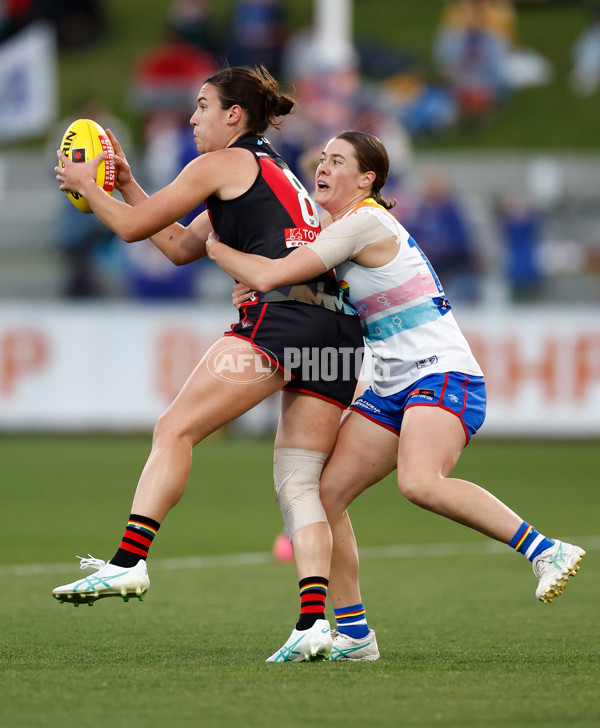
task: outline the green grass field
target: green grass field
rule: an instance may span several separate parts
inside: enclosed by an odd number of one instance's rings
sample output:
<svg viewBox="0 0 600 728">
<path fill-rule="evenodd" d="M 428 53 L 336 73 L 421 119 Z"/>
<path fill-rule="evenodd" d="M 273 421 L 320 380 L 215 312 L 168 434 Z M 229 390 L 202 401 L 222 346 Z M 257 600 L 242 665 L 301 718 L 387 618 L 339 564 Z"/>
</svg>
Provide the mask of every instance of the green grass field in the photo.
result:
<svg viewBox="0 0 600 728">
<path fill-rule="evenodd" d="M 273 562 L 269 553 L 281 523 L 270 482 L 271 439 L 214 438 L 198 448 L 188 491 L 179 506 L 170 514 L 153 545 L 150 563 L 152 587 L 144 601 L 103 600 L 91 608 L 57 604 L 49 595 L 53 587 L 78 576 L 76 554 L 110 558 L 123 531 L 135 482 L 149 450 L 150 437 L 22 436 L 2 435 L 0 446 L 3 490 L 0 547 L 0 726 L 14 728 L 67 724 L 164 727 L 199 726 L 413 726 L 600 726 L 599 623 L 600 584 L 599 545 L 598 442 L 473 442 L 456 470 L 487 487 L 548 535 L 575 540 L 589 550 L 581 572 L 561 598 L 546 606 L 534 599 L 536 582 L 525 559 L 473 532 L 410 505 L 398 493 L 392 479 L 372 489 L 354 504 L 352 514 L 362 553 L 362 588 L 370 624 L 376 629 L 382 656 L 378 663 L 265 664 L 264 659 L 286 639 L 299 611 L 294 567 Z"/>
</svg>

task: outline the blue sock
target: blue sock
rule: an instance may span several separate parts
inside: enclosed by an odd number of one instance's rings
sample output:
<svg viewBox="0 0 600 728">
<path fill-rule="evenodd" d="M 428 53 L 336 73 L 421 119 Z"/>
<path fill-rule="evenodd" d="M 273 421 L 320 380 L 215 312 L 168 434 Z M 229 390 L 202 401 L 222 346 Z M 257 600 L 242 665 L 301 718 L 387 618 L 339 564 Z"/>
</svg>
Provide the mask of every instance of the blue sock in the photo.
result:
<svg viewBox="0 0 600 728">
<path fill-rule="evenodd" d="M 369 632 L 369 627 L 366 619 L 364 606 L 361 602 L 360 604 L 352 605 L 334 610 L 338 632 L 345 634 L 355 639 L 359 639 L 367 636 Z"/>
<path fill-rule="evenodd" d="M 508 544 L 517 551 L 525 555 L 528 560 L 531 561 L 542 552 L 552 546 L 554 542 L 538 532 L 533 526 L 524 521 Z"/>
</svg>

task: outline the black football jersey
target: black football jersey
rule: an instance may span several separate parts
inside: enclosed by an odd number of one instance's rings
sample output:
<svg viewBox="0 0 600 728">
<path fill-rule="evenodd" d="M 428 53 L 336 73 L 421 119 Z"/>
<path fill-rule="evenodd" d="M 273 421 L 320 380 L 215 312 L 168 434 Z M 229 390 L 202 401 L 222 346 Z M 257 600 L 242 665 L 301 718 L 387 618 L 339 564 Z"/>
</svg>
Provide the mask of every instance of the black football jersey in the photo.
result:
<svg viewBox="0 0 600 728">
<path fill-rule="evenodd" d="M 211 194 L 206 201 L 214 230 L 223 242 L 243 252 L 261 255 L 274 259 L 284 257 L 296 247 L 314 241 L 320 231 L 318 216 L 314 203 L 306 190 L 266 138 L 246 133 L 230 146 L 248 149 L 255 155 L 259 165 L 259 172 L 252 186 L 243 194 L 231 200 L 222 200 Z M 306 282 L 305 295 L 299 295 L 298 287 L 281 287 L 275 296 L 267 294 L 270 300 L 296 300 L 328 306 L 323 299 L 333 296 L 336 301 L 334 308 L 339 309 L 339 289 L 333 275 L 328 272 Z"/>
</svg>

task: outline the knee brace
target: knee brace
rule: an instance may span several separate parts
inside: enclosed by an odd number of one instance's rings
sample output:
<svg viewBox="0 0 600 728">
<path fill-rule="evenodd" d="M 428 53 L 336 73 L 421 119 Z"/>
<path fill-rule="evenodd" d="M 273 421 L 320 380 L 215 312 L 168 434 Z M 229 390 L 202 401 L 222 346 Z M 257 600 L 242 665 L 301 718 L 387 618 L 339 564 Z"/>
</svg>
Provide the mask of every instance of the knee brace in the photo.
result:
<svg viewBox="0 0 600 728">
<path fill-rule="evenodd" d="M 286 532 L 291 541 L 295 532 L 304 527 L 321 522 L 327 522 L 327 517 L 320 500 L 319 489 L 319 482 L 327 454 L 308 450 L 293 448 L 275 448 L 273 472 L 276 497 L 283 517 Z"/>
</svg>

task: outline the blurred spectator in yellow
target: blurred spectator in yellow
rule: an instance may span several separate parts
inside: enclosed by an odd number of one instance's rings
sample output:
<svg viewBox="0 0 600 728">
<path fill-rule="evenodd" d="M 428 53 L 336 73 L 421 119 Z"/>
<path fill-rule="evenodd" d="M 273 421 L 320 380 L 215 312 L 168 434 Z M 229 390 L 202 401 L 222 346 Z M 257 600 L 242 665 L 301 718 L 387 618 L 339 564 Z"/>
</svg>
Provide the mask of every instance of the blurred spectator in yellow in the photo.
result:
<svg viewBox="0 0 600 728">
<path fill-rule="evenodd" d="M 588 96 L 596 91 L 600 83 L 600 7 L 595 7 L 591 14 L 589 22 L 572 46 L 573 68 L 569 78 L 571 89 L 580 96 Z"/>
<path fill-rule="evenodd" d="M 479 31 L 488 33 L 502 39 L 508 44 L 512 44 L 516 41 L 517 33 L 517 24 L 515 11 L 510 0 L 451 0 L 444 10 L 440 22 L 441 28 L 459 33 L 465 33 L 471 31 Z"/>
<path fill-rule="evenodd" d="M 509 90 L 506 74 L 507 60 L 516 39 L 516 16 L 510 0 L 454 0 L 447 5 L 442 14 L 434 42 L 434 54 L 439 70 L 452 86 L 457 102 L 460 116 L 466 120 L 480 119 L 494 109 L 498 102 L 506 98 Z"/>
<path fill-rule="evenodd" d="M 415 239 L 435 270 L 450 300 L 474 302 L 479 298 L 479 267 L 474 246 L 472 229 L 463 205 L 453 188 L 445 171 L 437 168 L 430 168 L 423 174 L 423 191 L 415 207 L 403 223 Z"/>
</svg>

